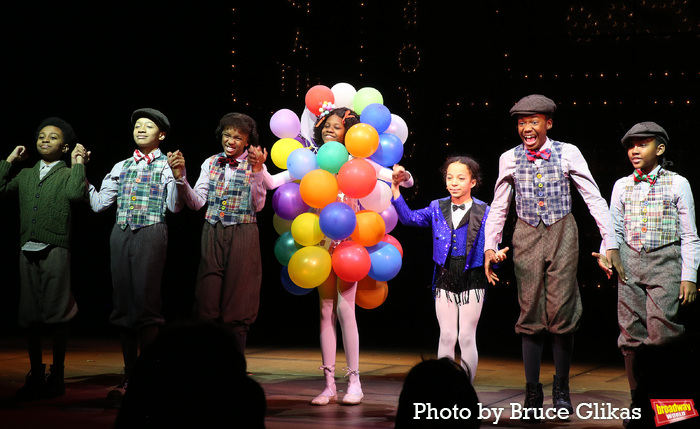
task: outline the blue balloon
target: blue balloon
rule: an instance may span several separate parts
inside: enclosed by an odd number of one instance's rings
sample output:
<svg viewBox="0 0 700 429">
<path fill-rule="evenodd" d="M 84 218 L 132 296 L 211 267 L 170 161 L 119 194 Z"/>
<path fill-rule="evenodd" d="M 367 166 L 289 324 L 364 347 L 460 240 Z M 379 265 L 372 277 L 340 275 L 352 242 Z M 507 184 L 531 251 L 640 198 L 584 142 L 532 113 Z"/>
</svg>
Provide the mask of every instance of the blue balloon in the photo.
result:
<svg viewBox="0 0 700 429">
<path fill-rule="evenodd" d="M 355 213 L 351 207 L 345 203 L 341 202 L 334 202 L 325 206 L 319 215 L 319 225 L 322 232 L 328 237 L 335 240 L 341 240 L 350 236 L 353 232 L 356 226 L 357 219 Z"/>
<path fill-rule="evenodd" d="M 372 160 L 385 167 L 391 167 L 399 162 L 403 156 L 404 151 L 404 147 L 399 137 L 393 134 L 387 133 L 383 133 L 379 135 L 379 144 L 376 150 L 370 157 Z"/>
<path fill-rule="evenodd" d="M 401 255 L 398 249 L 392 244 L 385 242 L 381 242 L 376 245 L 367 248 L 370 255 L 371 263 L 371 267 L 368 276 L 377 281 L 387 281 L 395 277 L 401 269 L 402 263 Z"/>
<path fill-rule="evenodd" d="M 287 162 L 287 168 L 291 176 L 296 179 L 302 179 L 305 174 L 313 170 L 318 169 L 318 166 L 316 156 L 312 151 L 306 148 L 297 148 L 288 155 Z"/>
<path fill-rule="evenodd" d="M 372 126 L 377 132 L 381 134 L 389 128 L 392 119 L 391 114 L 388 108 L 382 104 L 378 103 L 373 103 L 366 106 L 362 111 L 360 118 L 361 122 Z"/>
<path fill-rule="evenodd" d="M 301 296 L 310 293 L 314 288 L 306 289 L 308 288 L 303 288 L 295 284 L 291 279 L 289 275 L 287 266 L 282 266 L 281 275 L 281 281 L 285 290 L 294 295 Z"/>
</svg>

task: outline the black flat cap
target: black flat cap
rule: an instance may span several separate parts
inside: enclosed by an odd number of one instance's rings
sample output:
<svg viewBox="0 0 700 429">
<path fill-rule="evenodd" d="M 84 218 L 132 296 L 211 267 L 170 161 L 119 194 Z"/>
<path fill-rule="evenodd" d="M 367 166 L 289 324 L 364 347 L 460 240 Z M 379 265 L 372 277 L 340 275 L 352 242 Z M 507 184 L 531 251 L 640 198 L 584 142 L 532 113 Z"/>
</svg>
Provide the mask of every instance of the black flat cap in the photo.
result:
<svg viewBox="0 0 700 429">
<path fill-rule="evenodd" d="M 656 137 L 663 141 L 657 142 L 659 143 L 667 144 L 669 138 L 665 130 L 660 126 L 654 122 L 647 121 L 635 124 L 623 137 L 621 140 L 622 145 L 626 147 L 628 144 L 630 139 L 637 137 Z"/>
<path fill-rule="evenodd" d="M 136 122 L 139 118 L 143 118 L 143 117 L 151 119 L 158 127 L 160 131 L 167 133 L 170 131 L 170 124 L 168 118 L 161 112 L 155 109 L 149 108 L 142 108 L 134 111 L 131 116 L 131 120 L 132 124 Z"/>
<path fill-rule="evenodd" d="M 533 94 L 524 97 L 515 104 L 510 110 L 511 116 L 516 115 L 550 114 L 554 113 L 556 109 L 556 104 L 550 99 L 542 95 L 537 94 Z"/>
</svg>

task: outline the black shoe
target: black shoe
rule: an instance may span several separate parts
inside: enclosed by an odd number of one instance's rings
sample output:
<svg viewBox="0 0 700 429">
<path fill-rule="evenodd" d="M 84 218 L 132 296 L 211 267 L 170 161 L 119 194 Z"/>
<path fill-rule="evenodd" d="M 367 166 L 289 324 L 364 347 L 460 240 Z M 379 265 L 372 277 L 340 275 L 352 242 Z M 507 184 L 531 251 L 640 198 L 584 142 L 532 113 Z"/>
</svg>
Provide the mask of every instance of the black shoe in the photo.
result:
<svg viewBox="0 0 700 429">
<path fill-rule="evenodd" d="M 64 367 L 58 367 L 54 365 L 51 365 L 46 379 L 46 396 L 50 398 L 54 398 L 65 394 L 64 373 Z"/>
<path fill-rule="evenodd" d="M 25 379 L 26 380 L 24 386 L 17 391 L 15 397 L 16 401 L 32 401 L 45 398 L 47 390 L 46 384 L 45 365 L 44 364 L 31 368 Z"/>
<path fill-rule="evenodd" d="M 542 415 L 543 401 L 544 397 L 541 383 L 526 383 L 526 395 L 523 407 L 524 414 L 524 418 L 532 422 L 539 422 Z"/>
<path fill-rule="evenodd" d="M 125 377 L 120 384 L 119 384 L 112 390 L 108 393 L 107 398 L 111 400 L 121 400 L 126 392 L 126 391 L 128 384 L 128 379 Z"/>
<path fill-rule="evenodd" d="M 554 408 L 558 410 L 563 409 L 568 411 L 569 415 L 573 414 L 573 408 L 570 397 L 569 384 L 568 377 L 558 378 L 555 374 L 554 379 L 552 390 L 552 397 Z"/>
</svg>

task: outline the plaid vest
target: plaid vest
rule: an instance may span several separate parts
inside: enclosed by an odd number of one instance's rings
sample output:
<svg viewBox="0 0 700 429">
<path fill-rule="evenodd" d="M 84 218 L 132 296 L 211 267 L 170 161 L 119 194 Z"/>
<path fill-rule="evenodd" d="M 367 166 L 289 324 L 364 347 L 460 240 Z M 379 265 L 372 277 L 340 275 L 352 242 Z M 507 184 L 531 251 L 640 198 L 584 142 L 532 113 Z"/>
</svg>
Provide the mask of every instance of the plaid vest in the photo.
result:
<svg viewBox="0 0 700 429">
<path fill-rule="evenodd" d="M 625 241 L 632 248 L 640 252 L 642 248 L 650 251 L 674 242 L 680 241 L 678 209 L 673 200 L 672 187 L 675 173 L 660 169 L 655 185 L 650 185 L 647 195 L 643 194 L 641 183 L 636 183 L 630 175 L 623 192 Z"/>
<path fill-rule="evenodd" d="M 225 181 L 226 165 L 219 164 L 219 159 L 226 157 L 222 153 L 213 157 L 210 165 L 209 176 L 208 206 L 205 219 L 213 225 L 220 222 L 224 225 L 251 223 L 256 223 L 256 215 L 251 203 L 251 187 L 250 183 L 252 170 L 246 159 L 240 162 L 227 185 Z"/>
<path fill-rule="evenodd" d="M 168 165 L 166 156 L 162 154 L 140 171 L 138 165 L 133 158 L 128 158 L 124 163 L 120 174 L 117 204 L 117 223 L 123 231 L 129 226 L 133 230 L 165 221 L 166 203 L 166 193 L 165 184 L 162 179 L 163 171 Z"/>
<path fill-rule="evenodd" d="M 561 156 L 563 143 L 552 140 L 551 155 L 550 160 L 543 160 L 539 167 L 533 162 L 528 162 L 523 144 L 515 149 L 515 170 L 514 179 L 516 208 L 518 217 L 535 228 L 541 219 L 547 227 L 566 216 L 571 210 L 571 199 L 569 178 L 564 175 L 562 169 Z"/>
</svg>

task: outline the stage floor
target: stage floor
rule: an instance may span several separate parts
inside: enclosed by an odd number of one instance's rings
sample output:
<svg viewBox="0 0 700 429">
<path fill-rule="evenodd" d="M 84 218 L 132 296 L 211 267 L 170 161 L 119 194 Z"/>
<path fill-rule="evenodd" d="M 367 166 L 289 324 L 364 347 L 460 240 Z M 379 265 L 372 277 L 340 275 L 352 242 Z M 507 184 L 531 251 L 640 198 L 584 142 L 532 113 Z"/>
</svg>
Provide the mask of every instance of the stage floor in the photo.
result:
<svg viewBox="0 0 700 429">
<path fill-rule="evenodd" d="M 308 402 L 324 388 L 321 373 L 317 368 L 320 364 L 320 350 L 312 348 L 250 347 L 247 354 L 248 369 L 265 390 L 267 398 L 266 428 L 393 428 L 399 396 L 406 372 L 423 358 L 432 358 L 409 350 L 361 350 L 362 383 L 365 396 L 363 403 L 357 406 L 330 405 L 323 407 L 309 406 Z M 0 339 L 0 425 L 3 429 L 22 428 L 48 428 L 95 429 L 112 427 L 119 406 L 105 399 L 108 392 L 121 379 L 122 361 L 117 339 L 71 339 L 66 360 L 66 395 L 55 399 L 26 403 L 16 403 L 13 399 L 14 392 L 23 385 L 29 365 L 23 338 Z M 567 420 L 550 420 L 534 424 L 511 418 L 511 403 L 523 404 L 525 384 L 522 363 L 516 359 L 481 356 L 475 385 L 482 407 L 504 410 L 497 424 L 493 416 L 482 421 L 482 427 L 572 428 L 622 428 L 621 420 L 602 418 L 600 413 L 586 417 L 587 411 L 595 411 L 594 406 L 623 408 L 629 406 L 629 391 L 623 367 L 607 363 L 588 363 L 574 362 L 571 372 L 571 395 L 575 406 L 585 402 L 581 415 L 574 414 Z M 545 361 L 542 368 L 546 408 L 551 402 L 551 382 L 553 366 Z M 338 389 L 343 392 L 347 384 L 342 378 L 338 380 Z M 341 368 L 346 364 L 339 360 L 336 367 Z M 341 350 L 337 357 L 344 358 Z"/>
</svg>

